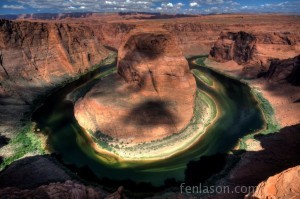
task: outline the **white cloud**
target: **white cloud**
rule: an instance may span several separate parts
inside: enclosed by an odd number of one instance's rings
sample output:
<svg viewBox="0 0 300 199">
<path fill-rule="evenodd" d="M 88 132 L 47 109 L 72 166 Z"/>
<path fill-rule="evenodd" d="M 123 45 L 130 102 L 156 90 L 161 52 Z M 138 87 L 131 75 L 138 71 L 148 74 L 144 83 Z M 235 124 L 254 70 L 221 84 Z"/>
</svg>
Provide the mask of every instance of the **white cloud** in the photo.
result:
<svg viewBox="0 0 300 199">
<path fill-rule="evenodd" d="M 105 4 L 110 5 L 115 5 L 118 4 L 114 1 L 105 1 Z"/>
<path fill-rule="evenodd" d="M 183 7 L 184 5 L 184 4 L 180 2 L 175 5 L 178 7 Z"/>
<path fill-rule="evenodd" d="M 77 8 L 73 6 L 70 6 L 66 9 L 69 10 L 76 10 Z"/>
<path fill-rule="evenodd" d="M 223 0 L 196 0 L 195 2 L 199 3 L 200 4 L 213 5 L 217 4 L 221 4 L 225 3 L 226 0 L 225 1 Z"/>
<path fill-rule="evenodd" d="M 25 7 L 21 5 L 3 5 L 2 8 L 7 9 L 20 10 L 25 9 Z"/>
<path fill-rule="evenodd" d="M 199 4 L 196 2 L 192 2 L 188 5 L 190 5 L 190 7 L 199 7 Z"/>
<path fill-rule="evenodd" d="M 127 11 L 144 12 L 157 12 L 157 11 L 169 13 L 185 13 L 189 14 L 193 12 L 197 14 L 202 13 L 207 13 L 246 12 L 300 12 L 300 0 L 283 0 L 280 2 L 270 2 L 260 5 L 249 5 L 248 1 L 239 1 L 239 3 L 235 0 L 192 0 L 179 2 L 172 0 L 4 0 L 1 1 L 8 2 L 13 5 L 2 5 L 0 9 L 14 10 L 28 9 L 36 11 L 39 10 L 42 12 L 56 11 L 57 12 L 72 11 L 109 12 Z"/>
<path fill-rule="evenodd" d="M 170 3 L 163 3 L 162 2 L 161 7 L 165 7 L 172 8 L 174 7 L 173 3 L 169 2 Z"/>
</svg>

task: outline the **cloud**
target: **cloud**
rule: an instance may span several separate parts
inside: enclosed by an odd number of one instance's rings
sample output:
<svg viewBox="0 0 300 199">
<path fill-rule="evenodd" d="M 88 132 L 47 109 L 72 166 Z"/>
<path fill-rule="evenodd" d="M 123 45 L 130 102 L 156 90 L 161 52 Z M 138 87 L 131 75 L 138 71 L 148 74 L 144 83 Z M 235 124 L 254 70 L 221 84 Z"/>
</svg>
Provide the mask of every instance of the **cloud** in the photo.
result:
<svg viewBox="0 0 300 199">
<path fill-rule="evenodd" d="M 196 2 L 192 2 L 188 5 L 190 5 L 190 7 L 199 7 L 199 4 Z"/>
<path fill-rule="evenodd" d="M 110 5 L 115 5 L 118 4 L 114 1 L 105 1 L 105 4 Z"/>
<path fill-rule="evenodd" d="M 300 1 L 285 1 L 283 2 L 273 3 L 269 3 L 258 5 L 254 5 L 248 6 L 250 5 L 244 5 L 239 8 L 245 12 L 274 12 L 293 13 L 299 13 L 300 3 Z"/>
<path fill-rule="evenodd" d="M 161 7 L 169 8 L 173 8 L 174 7 L 173 3 L 170 2 L 166 3 L 163 2 L 161 5 Z"/>
<path fill-rule="evenodd" d="M 69 10 L 69 11 L 76 10 L 82 10 L 94 12 L 115 12 L 127 10 L 130 11 L 145 11 L 154 10 L 156 6 L 156 3 L 161 3 L 166 1 L 162 0 L 9 0 L 10 2 L 14 2 L 27 7 L 30 9 L 39 9 L 44 10 L 47 12 L 52 10 L 54 12 L 59 12 Z M 173 3 L 171 1 L 168 6 Z"/>
<path fill-rule="evenodd" d="M 175 5 L 178 7 L 183 7 L 184 5 L 184 4 L 180 2 Z"/>
<path fill-rule="evenodd" d="M 2 8 L 7 9 L 17 10 L 21 10 L 25 9 L 25 7 L 21 5 L 3 5 Z"/>
<path fill-rule="evenodd" d="M 222 4 L 226 2 L 226 0 L 196 0 L 193 2 L 199 3 L 197 4 L 210 5 Z"/>
<path fill-rule="evenodd" d="M 123 11 L 144 12 L 154 12 L 177 13 L 197 14 L 206 13 L 213 13 L 250 12 L 295 12 L 300 13 L 300 0 L 282 0 L 282 2 L 278 2 L 274 0 L 266 3 L 260 3 L 257 1 L 254 3 L 247 3 L 250 1 L 224 0 L 191 0 L 179 2 L 174 0 L 1 0 L 9 3 L 0 7 L 1 11 L 5 10 L 5 12 L 17 12 L 14 10 L 23 10 L 21 12 L 36 12 L 40 9 L 40 12 L 72 12 L 76 11 L 93 12 L 119 12 Z"/>
</svg>

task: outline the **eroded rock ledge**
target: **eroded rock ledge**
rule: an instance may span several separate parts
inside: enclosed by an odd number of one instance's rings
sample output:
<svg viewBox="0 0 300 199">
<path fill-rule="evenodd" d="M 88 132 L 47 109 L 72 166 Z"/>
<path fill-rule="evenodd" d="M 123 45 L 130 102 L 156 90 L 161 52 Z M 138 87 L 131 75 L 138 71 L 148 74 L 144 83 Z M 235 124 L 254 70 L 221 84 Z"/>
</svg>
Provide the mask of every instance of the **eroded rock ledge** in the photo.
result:
<svg viewBox="0 0 300 199">
<path fill-rule="evenodd" d="M 280 173 L 276 175 L 270 177 L 265 181 L 261 182 L 257 187 L 254 193 L 250 194 L 250 195 L 245 197 L 245 199 L 266 198 L 280 198 L 278 199 L 287 198 L 299 198 L 300 196 L 300 185 L 299 187 L 300 179 L 300 166 L 296 166 L 283 171 Z"/>
<path fill-rule="evenodd" d="M 189 66 L 180 49 L 175 38 L 167 32 L 156 31 L 146 33 L 136 32 L 129 35 L 127 40 L 122 44 L 119 50 L 118 63 L 118 74 L 115 74 L 100 82 L 94 87 L 81 99 L 75 104 L 75 116 L 80 125 L 89 131 L 93 133 L 94 137 L 101 137 L 103 133 L 113 138 L 122 139 L 134 143 L 151 141 L 164 138 L 178 132 L 186 126 L 190 121 L 193 115 L 194 101 L 196 89 L 195 79 L 189 70 Z"/>
</svg>

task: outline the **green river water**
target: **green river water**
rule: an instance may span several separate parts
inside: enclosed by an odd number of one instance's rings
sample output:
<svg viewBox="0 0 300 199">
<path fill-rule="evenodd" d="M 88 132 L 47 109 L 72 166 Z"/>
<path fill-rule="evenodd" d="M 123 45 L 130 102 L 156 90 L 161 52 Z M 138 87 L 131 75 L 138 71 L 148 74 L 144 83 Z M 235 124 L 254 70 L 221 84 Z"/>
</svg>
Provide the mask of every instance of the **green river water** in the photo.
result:
<svg viewBox="0 0 300 199">
<path fill-rule="evenodd" d="M 200 139 L 191 147 L 187 150 L 178 153 L 172 157 L 154 162 L 147 162 L 143 161 L 139 162 L 131 163 L 129 167 L 122 167 L 123 162 L 118 166 L 112 166 L 107 163 L 100 160 L 99 157 L 104 155 L 97 153 L 90 145 L 83 132 L 74 117 L 74 108 L 73 103 L 65 99 L 66 95 L 75 89 L 92 81 L 101 81 L 101 74 L 108 73 L 115 67 L 115 63 L 106 66 L 102 66 L 98 69 L 65 86 L 54 93 L 47 99 L 43 106 L 38 109 L 33 116 L 33 121 L 37 122 L 39 128 L 48 135 L 48 145 L 51 151 L 55 153 L 57 158 L 64 164 L 84 179 L 95 181 L 99 183 L 113 186 L 124 185 L 124 181 L 128 184 L 140 183 L 151 186 L 160 186 L 165 184 L 166 179 L 173 179 L 173 181 L 183 181 L 185 178 L 185 172 L 187 165 L 190 161 L 197 160 L 202 156 L 207 156 L 219 153 L 226 153 L 234 147 L 240 138 L 245 135 L 263 128 L 264 124 L 263 114 L 259 108 L 257 102 L 251 92 L 249 86 L 213 71 L 210 69 L 193 64 L 195 57 L 189 60 L 190 68 L 198 70 L 205 76 L 205 80 L 213 82 L 217 89 L 196 78 L 198 89 L 206 92 L 212 97 L 218 107 L 220 116 L 216 122 L 210 126 Z"/>
</svg>

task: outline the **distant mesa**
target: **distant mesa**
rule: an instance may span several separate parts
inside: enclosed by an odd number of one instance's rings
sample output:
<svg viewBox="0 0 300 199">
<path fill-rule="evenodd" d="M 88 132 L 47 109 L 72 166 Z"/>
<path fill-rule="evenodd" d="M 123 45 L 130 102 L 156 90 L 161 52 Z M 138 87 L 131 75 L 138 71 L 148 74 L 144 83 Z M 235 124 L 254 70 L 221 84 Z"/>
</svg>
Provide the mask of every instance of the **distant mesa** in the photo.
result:
<svg viewBox="0 0 300 199">
<path fill-rule="evenodd" d="M 104 79 L 96 85 L 81 99 L 76 102 L 75 107 L 75 116 L 80 125 L 94 135 L 103 134 L 116 138 L 125 140 L 133 143 L 146 142 L 160 139 L 178 132 L 184 128 L 190 121 L 193 115 L 194 101 L 196 89 L 196 84 L 193 75 L 190 73 L 188 63 L 182 53 L 174 36 L 165 31 L 156 31 L 154 32 L 134 32 L 129 35 L 121 45 L 119 49 L 118 62 L 117 69 L 118 73 Z"/>
<path fill-rule="evenodd" d="M 210 56 L 211 56 L 216 60 L 222 62 L 226 61 L 233 60 L 240 64 L 246 63 L 252 59 L 254 54 L 256 41 L 256 37 L 254 35 L 241 31 L 239 32 L 223 32 L 221 33 L 219 38 L 212 48 L 210 52 Z"/>
</svg>

